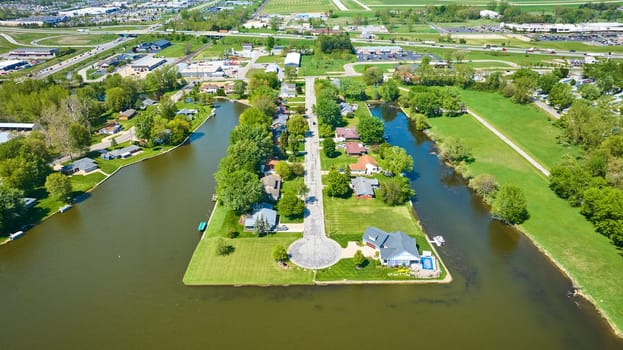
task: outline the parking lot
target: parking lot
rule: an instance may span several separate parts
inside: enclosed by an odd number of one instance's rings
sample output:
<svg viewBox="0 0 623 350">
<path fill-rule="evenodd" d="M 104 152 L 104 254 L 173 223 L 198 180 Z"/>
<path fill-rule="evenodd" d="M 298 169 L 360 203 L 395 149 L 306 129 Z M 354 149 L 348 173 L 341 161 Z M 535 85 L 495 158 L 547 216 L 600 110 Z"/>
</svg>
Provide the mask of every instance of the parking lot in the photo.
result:
<svg viewBox="0 0 623 350">
<path fill-rule="evenodd" d="M 430 54 L 418 54 L 414 52 L 410 51 L 404 51 L 401 53 L 378 53 L 372 54 L 358 53 L 357 56 L 359 62 L 387 61 L 421 61 L 424 56 L 426 55 L 430 57 L 431 61 L 437 61 L 442 59 L 438 56 Z"/>
</svg>

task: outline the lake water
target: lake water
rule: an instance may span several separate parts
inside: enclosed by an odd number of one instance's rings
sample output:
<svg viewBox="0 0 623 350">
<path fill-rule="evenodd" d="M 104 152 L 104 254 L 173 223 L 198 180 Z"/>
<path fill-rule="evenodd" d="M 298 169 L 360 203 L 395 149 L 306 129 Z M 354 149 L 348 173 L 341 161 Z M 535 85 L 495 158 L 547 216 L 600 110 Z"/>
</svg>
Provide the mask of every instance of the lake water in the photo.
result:
<svg viewBox="0 0 623 350">
<path fill-rule="evenodd" d="M 565 295 L 572 285 L 519 233 L 491 219 L 486 209 L 457 176 L 432 154 L 433 146 L 422 134 L 413 133 L 403 115 L 384 114 L 389 142 L 405 147 L 415 160 L 415 169 L 410 175 L 417 194 L 415 206 L 425 229 L 431 234 L 443 234 L 449 244 L 439 250 L 455 281 L 446 285 L 290 287 L 184 287 L 180 281 L 199 237 L 196 231 L 197 222 L 207 219 L 212 207 L 213 175 L 227 146 L 229 132 L 236 124 L 243 106 L 226 102 L 218 104 L 217 115 L 200 128 L 190 143 L 166 155 L 125 168 L 91 193 L 90 197 L 63 215 L 57 215 L 29 231 L 25 237 L 0 249 L 0 349 L 192 349 L 202 347 L 208 349 L 286 348 L 307 349 L 387 349 L 391 347 L 428 347 L 436 349 L 621 349 L 623 344 L 613 336 L 590 306 Z"/>
</svg>

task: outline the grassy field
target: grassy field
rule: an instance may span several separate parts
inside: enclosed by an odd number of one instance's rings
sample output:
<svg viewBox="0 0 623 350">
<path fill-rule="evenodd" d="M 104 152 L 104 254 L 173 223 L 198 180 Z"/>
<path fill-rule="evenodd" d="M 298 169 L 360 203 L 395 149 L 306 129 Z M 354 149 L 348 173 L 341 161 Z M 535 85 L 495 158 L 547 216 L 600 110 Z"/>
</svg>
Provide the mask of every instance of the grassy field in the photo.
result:
<svg viewBox="0 0 623 350">
<path fill-rule="evenodd" d="M 203 44 L 202 42 L 194 40 L 191 40 L 183 42 L 172 42 L 172 45 L 157 53 L 158 56 L 167 57 L 181 57 L 185 55 L 186 47 L 188 45 L 190 45 L 190 52 L 196 52 Z"/>
<path fill-rule="evenodd" d="M 286 269 L 277 264 L 272 258 L 272 252 L 275 246 L 280 245 L 287 247 L 298 238 L 295 237 L 283 237 L 275 236 L 256 238 L 245 238 L 227 239 L 226 243 L 234 247 L 234 252 L 227 256 L 219 256 L 216 252 L 217 238 L 207 238 L 200 241 L 192 257 L 183 279 L 185 285 L 258 285 L 277 284 L 281 285 L 294 284 L 311 284 L 313 276 L 312 270 L 304 270 L 290 264 L 290 268 Z"/>
<path fill-rule="evenodd" d="M 6 53 L 18 47 L 18 46 L 8 42 L 5 38 L 0 36 L 0 53 Z"/>
<path fill-rule="evenodd" d="M 331 0 L 268 0 L 267 4 L 261 12 L 265 14 L 278 14 L 301 13 L 310 13 L 327 12 L 330 10 L 336 11 L 338 9 Z"/>
<path fill-rule="evenodd" d="M 301 59 L 301 66 L 298 75 L 301 76 L 305 76 L 326 75 L 332 73 L 343 73 L 344 69 L 343 68 L 344 64 L 357 61 L 354 55 L 350 60 L 341 59 L 337 59 L 327 58 L 319 59 L 314 56 L 304 55 Z"/>
<path fill-rule="evenodd" d="M 115 40 L 117 36 L 113 34 L 78 34 L 76 35 L 62 35 L 49 37 L 39 41 L 38 43 L 42 45 L 56 45 L 60 46 L 69 45 L 97 45 Z"/>
<path fill-rule="evenodd" d="M 550 168 L 557 164 L 563 155 L 568 154 L 578 156 L 581 150 L 577 147 L 564 145 L 559 142 L 562 132 L 560 128 L 555 126 L 547 114 L 533 104 L 524 105 L 516 104 L 499 94 L 472 90 L 462 90 L 462 97 L 467 107 L 486 120 L 545 167 Z"/>
<path fill-rule="evenodd" d="M 564 200 L 557 197 L 548 187 L 548 181 L 530 165 L 495 136 L 468 115 L 455 118 L 430 118 L 431 132 L 437 139 L 451 136 L 460 137 L 467 146 L 471 148 L 475 161 L 468 166 L 472 175 L 487 173 L 494 175 L 500 184 L 515 184 L 522 188 L 527 198 L 530 219 L 521 225 L 521 229 L 548 255 L 564 269 L 581 289 L 614 324 L 619 330 L 623 330 L 623 296 L 620 292 L 620 287 L 623 282 L 623 259 L 605 237 L 596 233 L 591 224 Z"/>
<path fill-rule="evenodd" d="M 310 284 L 313 277 L 311 271 L 306 271 L 290 264 L 291 269 L 285 269 L 278 265 L 272 258 L 272 252 L 275 246 L 282 245 L 287 248 L 290 244 L 300 237 L 300 234 L 292 233 L 281 233 L 260 237 L 252 233 L 242 231 L 243 227 L 238 223 L 239 216 L 222 206 L 217 206 L 212 214 L 209 225 L 204 235 L 204 239 L 199 242 L 193 255 L 183 279 L 185 284 L 190 285 L 232 284 L 238 285 L 277 284 Z M 228 256 L 219 256 L 216 252 L 217 239 L 225 239 L 228 244 L 234 247 L 234 252 Z M 228 233 L 232 231 L 240 232 L 240 237 L 233 239 L 226 238 Z"/>
<path fill-rule="evenodd" d="M 256 63 L 259 64 L 268 63 L 272 63 L 283 64 L 285 59 L 283 56 L 277 55 L 270 55 L 268 56 L 262 56 L 256 59 Z"/>
</svg>

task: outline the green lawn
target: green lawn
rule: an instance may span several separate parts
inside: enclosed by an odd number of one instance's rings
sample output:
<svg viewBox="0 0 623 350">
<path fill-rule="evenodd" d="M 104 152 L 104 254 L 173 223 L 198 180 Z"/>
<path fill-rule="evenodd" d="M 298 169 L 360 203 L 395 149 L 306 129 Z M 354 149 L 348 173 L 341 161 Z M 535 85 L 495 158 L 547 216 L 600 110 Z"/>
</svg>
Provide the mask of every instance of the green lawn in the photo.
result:
<svg viewBox="0 0 623 350">
<path fill-rule="evenodd" d="M 323 270 L 319 270 L 316 276 L 316 281 L 341 281 L 345 280 L 354 281 L 379 281 L 384 280 L 393 281 L 415 280 L 415 278 L 410 276 L 406 270 L 398 271 L 400 269 L 384 267 L 376 260 L 372 259 L 367 259 L 367 263 L 364 262 L 363 267 L 359 269 L 356 268 L 352 258 L 349 258 L 341 260 L 335 265 Z"/>
<path fill-rule="evenodd" d="M 533 104 L 523 105 L 517 104 L 497 93 L 469 90 L 462 90 L 462 98 L 468 108 L 486 120 L 545 167 L 550 168 L 557 164 L 563 155 L 568 154 L 579 156 L 580 150 L 577 146 L 564 145 L 559 142 L 562 132 L 560 128 L 554 125 L 548 114 Z"/>
<path fill-rule="evenodd" d="M 272 252 L 275 246 L 282 245 L 287 248 L 290 244 L 300 237 L 299 233 L 282 232 L 261 237 L 251 232 L 243 232 L 243 227 L 238 222 L 239 216 L 221 205 L 217 205 L 211 217 L 210 223 L 204 235 L 204 239 L 199 242 L 187 269 L 183 280 L 186 285 L 236 284 L 249 285 L 260 284 L 309 284 L 313 281 L 311 271 L 305 271 L 291 264 L 291 269 L 282 269 L 272 258 Z M 223 257 L 216 254 L 216 243 L 219 238 L 225 239 L 228 243 L 236 248 L 231 255 Z M 240 232 L 240 237 L 233 239 L 227 239 L 227 233 L 232 231 Z"/>
<path fill-rule="evenodd" d="M 118 36 L 111 34 L 78 34 L 74 35 L 68 35 L 48 36 L 50 37 L 39 41 L 38 43 L 44 45 L 57 45 L 61 46 L 68 45 L 97 45 L 101 44 L 115 40 Z"/>
<path fill-rule="evenodd" d="M 302 13 L 328 12 L 330 10 L 336 11 L 338 9 L 331 0 L 268 0 L 262 11 L 265 14 L 279 14 Z"/>
<path fill-rule="evenodd" d="M 185 285 L 260 285 L 277 284 L 281 285 L 296 284 L 311 284 L 313 276 L 312 270 L 304 270 L 289 263 L 290 268 L 286 269 L 277 264 L 272 257 L 272 252 L 275 246 L 280 245 L 287 247 L 298 238 L 292 237 L 281 237 L 277 235 L 259 238 L 246 238 L 226 239 L 226 243 L 234 247 L 234 252 L 227 256 L 219 256 L 216 252 L 216 238 L 207 238 L 200 241 L 192 257 L 183 279 Z"/>
<path fill-rule="evenodd" d="M 304 55 L 301 59 L 301 66 L 298 75 L 301 76 L 306 76 L 325 75 L 333 73 L 343 73 L 344 69 L 343 68 L 344 64 L 357 61 L 354 54 L 351 59 L 337 59 L 325 57 L 326 58 L 317 58 L 316 56 Z"/>
<path fill-rule="evenodd" d="M 452 136 L 459 137 L 471 148 L 475 161 L 468 166 L 472 175 L 487 173 L 494 175 L 500 184 L 515 184 L 522 188 L 527 198 L 530 219 L 521 225 L 521 229 L 542 249 L 563 267 L 582 290 L 615 325 L 619 330 L 623 330 L 623 296 L 620 292 L 620 287 L 623 282 L 623 261 L 614 246 L 610 244 L 607 238 L 595 232 L 591 224 L 564 200 L 557 197 L 548 187 L 548 181 L 522 158 L 486 129 L 468 115 L 455 118 L 431 118 L 429 121 L 432 126 L 431 133 L 437 138 Z M 497 104 L 488 102 L 497 107 Z"/>
<path fill-rule="evenodd" d="M 167 57 L 173 57 L 177 58 L 186 55 L 186 46 L 190 44 L 190 52 L 194 52 L 198 50 L 203 44 L 202 42 L 194 40 L 182 42 L 172 42 L 172 45 L 157 53 L 158 56 Z"/>
<path fill-rule="evenodd" d="M 262 56 L 258 58 L 257 57 L 256 63 L 259 64 L 268 63 L 272 63 L 283 64 L 284 62 L 284 57 L 279 55 L 270 55 L 266 56 Z"/>
</svg>

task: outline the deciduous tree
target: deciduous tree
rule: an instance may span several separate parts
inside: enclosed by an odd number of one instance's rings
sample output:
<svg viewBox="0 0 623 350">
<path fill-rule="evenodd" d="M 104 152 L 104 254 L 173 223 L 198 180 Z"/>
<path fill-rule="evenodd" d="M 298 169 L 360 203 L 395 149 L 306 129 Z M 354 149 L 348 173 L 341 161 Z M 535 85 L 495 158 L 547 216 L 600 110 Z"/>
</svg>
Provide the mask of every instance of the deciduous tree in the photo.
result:
<svg viewBox="0 0 623 350">
<path fill-rule="evenodd" d="M 493 203 L 493 214 L 501 220 L 510 224 L 520 224 L 529 218 L 529 214 L 527 208 L 527 202 L 522 190 L 519 187 L 511 185 L 504 185 L 499 190 Z"/>
<path fill-rule="evenodd" d="M 66 176 L 60 173 L 56 172 L 51 174 L 46 178 L 45 185 L 47 191 L 52 197 L 66 202 L 68 198 L 72 191 L 72 187 L 70 179 Z"/>
</svg>

